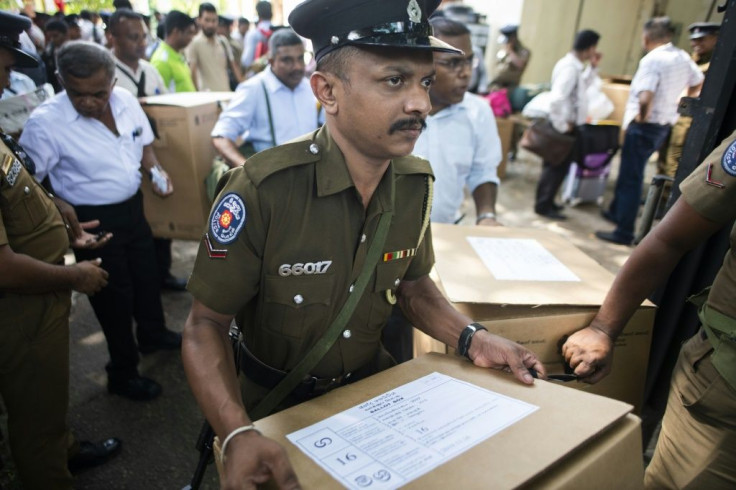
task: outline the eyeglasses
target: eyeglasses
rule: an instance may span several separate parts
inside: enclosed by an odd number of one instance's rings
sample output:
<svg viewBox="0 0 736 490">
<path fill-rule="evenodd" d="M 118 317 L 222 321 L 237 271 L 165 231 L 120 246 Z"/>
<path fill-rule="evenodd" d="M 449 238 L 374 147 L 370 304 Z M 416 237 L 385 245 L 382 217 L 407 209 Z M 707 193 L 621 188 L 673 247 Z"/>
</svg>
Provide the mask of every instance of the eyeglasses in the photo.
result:
<svg viewBox="0 0 736 490">
<path fill-rule="evenodd" d="M 459 72 L 466 68 L 470 68 L 473 69 L 477 67 L 479 63 L 479 61 L 476 57 L 471 55 L 471 56 L 466 58 L 462 58 L 458 57 L 445 60 L 446 59 L 439 59 L 435 60 L 435 63 L 441 66 L 450 71 L 455 72 Z"/>
</svg>

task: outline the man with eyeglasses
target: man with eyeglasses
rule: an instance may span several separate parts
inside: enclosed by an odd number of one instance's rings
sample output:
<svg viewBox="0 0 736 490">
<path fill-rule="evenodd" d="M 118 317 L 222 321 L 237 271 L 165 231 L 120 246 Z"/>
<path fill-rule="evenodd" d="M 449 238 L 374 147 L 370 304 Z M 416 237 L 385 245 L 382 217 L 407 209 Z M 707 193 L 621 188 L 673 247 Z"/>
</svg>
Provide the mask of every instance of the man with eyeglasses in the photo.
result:
<svg viewBox="0 0 736 490">
<path fill-rule="evenodd" d="M 475 224 L 485 226 L 498 226 L 495 206 L 499 181 L 497 168 L 501 160 L 501 145 L 493 115 L 489 103 L 468 91 L 471 78 L 474 57 L 469 29 L 461 23 L 439 15 L 429 19 L 435 36 L 464 53 L 434 53 L 436 79 L 429 92 L 432 107 L 426 120 L 426 130 L 421 133 L 414 148 L 414 155 L 427 159 L 430 163 L 435 176 L 433 205 L 431 212 L 431 222 L 454 223 L 463 219 L 460 209 L 464 199 L 464 188 L 469 189 L 475 204 Z M 407 322 L 399 308 L 395 308 L 382 335 L 384 344 L 397 361 L 403 362 L 412 358 L 413 346 L 411 325 Z"/>
<path fill-rule="evenodd" d="M 239 85 L 235 96 L 227 108 L 220 116 L 211 134 L 214 146 L 230 167 L 240 167 L 247 158 L 256 153 L 283 143 L 317 129 L 323 122 L 317 101 L 305 76 L 304 47 L 301 38 L 288 28 L 283 28 L 274 32 L 269 39 L 269 65 L 267 69 Z M 245 140 L 243 145 L 238 149 L 238 141 L 244 136 Z"/>
<path fill-rule="evenodd" d="M 86 231 L 93 234 L 113 233 L 106 247 L 95 251 L 75 250 L 76 261 L 101 259 L 101 265 L 109 274 L 108 285 L 89 298 L 107 340 L 110 360 L 106 367 L 108 374 L 108 391 L 134 400 L 151 400 L 163 391 L 158 383 L 137 373 L 138 352 L 147 353 L 162 349 L 179 349 L 182 336 L 165 328 L 152 234 L 144 215 L 140 186 L 143 173 L 154 177 L 154 191 L 163 198 L 174 192 L 167 173 L 160 167 L 152 148 L 153 135 L 149 122 L 135 97 L 125 90 L 115 87 L 115 63 L 109 51 L 97 44 L 86 42 L 69 42 L 58 51 L 57 62 L 59 78 L 66 90 L 45 102 L 34 111 L 26 124 L 20 142 L 36 164 L 36 177 L 55 195 L 66 226 L 76 237 L 82 233 L 79 222 L 99 220 L 99 226 Z M 132 319 L 136 322 L 136 336 L 133 335 Z"/>
</svg>

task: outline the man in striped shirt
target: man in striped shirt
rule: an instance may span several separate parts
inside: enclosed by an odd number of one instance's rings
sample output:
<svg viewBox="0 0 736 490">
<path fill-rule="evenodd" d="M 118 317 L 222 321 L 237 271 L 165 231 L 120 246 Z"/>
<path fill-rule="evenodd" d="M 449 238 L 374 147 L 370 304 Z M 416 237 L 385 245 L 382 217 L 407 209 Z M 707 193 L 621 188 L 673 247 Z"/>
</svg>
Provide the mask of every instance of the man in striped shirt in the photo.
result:
<svg viewBox="0 0 736 490">
<path fill-rule="evenodd" d="M 633 79 L 624 119 L 625 136 L 618 179 L 613 200 L 608 211 L 602 214 L 617 225 L 613 232 L 597 231 L 596 236 L 600 239 L 620 244 L 630 245 L 634 237 L 634 227 L 641 197 L 644 169 L 649 158 L 662 144 L 678 117 L 677 108 L 680 95 L 686 89 L 689 96 L 698 94 L 704 77 L 696 65 L 686 52 L 670 43 L 674 29 L 668 17 L 659 17 L 648 20 L 644 25 L 643 46 L 647 54 L 642 58 Z"/>
</svg>

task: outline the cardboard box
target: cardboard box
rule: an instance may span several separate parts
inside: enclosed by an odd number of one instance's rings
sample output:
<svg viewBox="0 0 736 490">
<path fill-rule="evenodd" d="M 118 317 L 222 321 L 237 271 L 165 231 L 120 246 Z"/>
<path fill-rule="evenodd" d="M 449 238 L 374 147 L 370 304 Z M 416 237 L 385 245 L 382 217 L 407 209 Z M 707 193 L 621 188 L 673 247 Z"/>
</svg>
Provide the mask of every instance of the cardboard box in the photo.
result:
<svg viewBox="0 0 736 490">
<path fill-rule="evenodd" d="M 411 489 L 455 488 L 470 489 L 500 489 L 525 487 L 550 488 L 642 489 L 643 475 L 640 424 L 639 419 L 630 414 L 631 405 L 559 386 L 549 382 L 538 381 L 531 387 L 523 385 L 507 374 L 474 366 L 466 360 L 447 355 L 429 354 L 256 422 L 258 429 L 265 435 L 276 440 L 285 448 L 303 489 L 329 489 L 342 487 L 333 478 L 288 440 L 285 436 L 397 387 L 431 373 L 438 372 L 537 406 L 538 410 L 470 449 L 403 487 Z"/>
<path fill-rule="evenodd" d="M 497 170 L 498 176 L 501 179 L 505 178 L 509 151 L 510 153 L 513 138 L 514 122 L 508 118 L 496 118 L 496 123 L 502 148 L 502 160 L 499 165 Z"/>
<path fill-rule="evenodd" d="M 154 122 L 158 137 L 153 144 L 154 151 L 160 163 L 170 176 L 174 187 L 174 194 L 164 199 L 153 193 L 150 179 L 143 178 L 142 189 L 144 197 L 145 214 L 155 237 L 200 240 L 209 214 L 210 204 L 205 194 L 204 180 L 210 171 L 216 152 L 209 136 L 221 111 L 221 103 L 230 99 L 234 93 L 226 92 L 195 92 L 191 93 L 180 93 L 149 97 L 142 101 L 143 110 Z"/>
<path fill-rule="evenodd" d="M 617 122 L 618 125 L 622 125 L 627 102 L 629 97 L 630 88 L 630 84 L 611 81 L 607 81 L 602 84 L 602 90 L 605 95 L 608 96 L 613 103 L 614 107 L 614 112 L 607 118 Z"/>
<path fill-rule="evenodd" d="M 588 325 L 602 303 L 615 277 L 562 237 L 546 230 L 474 227 L 433 224 L 432 231 L 436 262 L 434 279 L 455 308 L 487 327 L 492 332 L 524 345 L 538 355 L 550 373 L 563 373 L 563 361 L 558 349 L 562 338 Z M 616 342 L 613 371 L 595 386 L 571 381 L 567 386 L 617 399 L 633 405 L 637 414 L 641 410 L 652 331 L 656 308 L 647 300 L 636 312 Z M 489 270 L 467 240 L 469 236 L 498 238 L 535 240 L 581 280 L 572 282 L 515 280 L 497 280 Z M 415 353 L 419 355 L 425 352 L 445 352 L 448 347 L 415 330 Z"/>
</svg>

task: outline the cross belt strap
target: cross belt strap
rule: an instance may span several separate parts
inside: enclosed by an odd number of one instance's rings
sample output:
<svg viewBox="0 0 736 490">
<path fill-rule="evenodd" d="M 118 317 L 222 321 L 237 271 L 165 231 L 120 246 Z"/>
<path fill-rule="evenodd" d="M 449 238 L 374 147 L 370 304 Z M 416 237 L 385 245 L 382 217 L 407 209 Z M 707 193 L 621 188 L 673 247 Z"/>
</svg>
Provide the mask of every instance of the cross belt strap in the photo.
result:
<svg viewBox="0 0 736 490">
<path fill-rule="evenodd" d="M 354 285 L 353 291 L 325 333 L 305 356 L 284 378 L 249 414 L 252 420 L 257 420 L 268 415 L 302 382 L 305 377 L 319 362 L 332 347 L 352 315 L 358 302 L 361 298 L 381 254 L 392 221 L 393 211 L 386 211 L 380 218 L 375 237 L 369 248 L 362 270 Z M 394 191 L 392 182 L 392 200 Z"/>
</svg>

